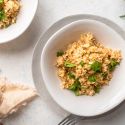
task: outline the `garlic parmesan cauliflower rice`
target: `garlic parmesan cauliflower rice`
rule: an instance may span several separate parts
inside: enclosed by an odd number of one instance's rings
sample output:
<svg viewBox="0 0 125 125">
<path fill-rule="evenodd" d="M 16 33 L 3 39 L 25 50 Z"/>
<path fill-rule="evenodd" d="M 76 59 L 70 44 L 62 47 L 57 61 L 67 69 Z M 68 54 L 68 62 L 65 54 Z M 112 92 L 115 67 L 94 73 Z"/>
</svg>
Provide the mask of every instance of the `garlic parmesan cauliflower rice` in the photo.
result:
<svg viewBox="0 0 125 125">
<path fill-rule="evenodd" d="M 16 23 L 18 13 L 19 13 L 20 8 L 20 4 L 19 0 L 0 0 L 0 29 L 1 29 L 5 28 L 12 24 Z"/>
<path fill-rule="evenodd" d="M 122 58 L 120 50 L 113 50 L 109 48 L 106 48 L 96 40 L 92 33 L 83 33 L 85 34 L 81 34 L 81 36 L 79 40 L 68 45 L 67 50 L 65 51 L 58 51 L 57 54 L 57 63 L 56 65 L 59 78 L 60 76 L 61 82 L 61 86 L 65 89 L 67 89 L 73 91 L 77 96 L 82 95 L 87 95 L 92 96 L 99 92 L 101 88 L 105 85 L 109 85 L 108 84 L 112 77 L 113 72 L 117 66 L 118 65 L 119 65 Z"/>
</svg>

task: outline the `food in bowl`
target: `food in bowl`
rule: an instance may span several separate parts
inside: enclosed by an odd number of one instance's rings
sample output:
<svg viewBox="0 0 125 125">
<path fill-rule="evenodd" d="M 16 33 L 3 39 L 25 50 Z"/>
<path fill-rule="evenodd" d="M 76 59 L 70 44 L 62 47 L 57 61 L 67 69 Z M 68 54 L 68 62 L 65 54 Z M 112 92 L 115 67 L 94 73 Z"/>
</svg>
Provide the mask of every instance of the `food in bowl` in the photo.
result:
<svg viewBox="0 0 125 125">
<path fill-rule="evenodd" d="M 0 29 L 6 28 L 7 27 L 11 25 L 12 24 L 16 23 L 18 12 L 19 14 L 20 6 L 20 1 L 18 0 L 0 0 Z"/>
<path fill-rule="evenodd" d="M 112 50 L 111 48 L 107 48 L 105 47 L 100 43 L 97 40 L 92 33 L 84 33 L 83 35 L 82 33 L 79 40 L 68 45 L 66 51 L 58 51 L 57 54 L 57 58 L 56 63 L 57 71 L 58 75 L 61 80 L 61 84 L 62 88 L 70 90 L 74 92 L 76 96 L 83 95 L 87 95 L 92 96 L 100 92 L 100 90 L 104 85 L 108 85 L 109 82 L 112 78 L 113 74 L 113 72 L 115 69 L 120 63 L 122 58 L 121 51 L 119 50 Z"/>
</svg>

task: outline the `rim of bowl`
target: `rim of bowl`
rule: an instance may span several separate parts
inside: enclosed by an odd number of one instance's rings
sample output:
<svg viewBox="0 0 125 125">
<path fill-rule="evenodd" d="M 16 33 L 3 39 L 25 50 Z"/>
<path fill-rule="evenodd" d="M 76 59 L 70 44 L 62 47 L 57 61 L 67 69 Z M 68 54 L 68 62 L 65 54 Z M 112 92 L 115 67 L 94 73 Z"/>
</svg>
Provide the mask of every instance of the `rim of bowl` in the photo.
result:
<svg viewBox="0 0 125 125">
<path fill-rule="evenodd" d="M 107 24 L 97 20 L 91 19 L 85 19 L 81 20 L 78 20 L 70 23 L 64 26 L 54 33 L 47 41 L 44 46 L 42 50 L 41 57 L 41 63 L 40 61 L 41 65 L 41 70 L 42 68 L 43 66 L 42 67 L 43 61 L 43 55 L 46 53 L 44 52 L 46 48 L 48 45 L 49 44 L 53 41 L 50 40 L 54 37 L 60 32 L 66 29 L 72 25 L 74 25 L 74 24 L 88 20 L 89 21 L 95 21 L 99 23 L 101 23 L 109 27 Z M 102 110 L 92 114 L 86 115 L 84 115 L 86 117 L 91 117 L 100 115 L 105 113 L 111 110 L 120 104 L 125 98 L 124 94 L 123 96 L 120 96 L 122 97 L 118 99 L 120 100 L 116 100 L 115 103 L 110 104 L 105 110 L 103 108 Z M 47 88 L 51 96 L 58 105 L 59 105 L 65 110 L 71 113 L 79 116 L 84 116 L 82 114 L 74 112 L 65 107 L 54 97 L 48 84 L 47 85 L 44 77 L 45 75 L 43 74 L 46 74 L 42 72 L 44 71 L 42 70 L 41 71 L 43 80 L 45 85 Z M 114 29 L 113 30 L 118 34 Z M 110 28 L 112 29 L 111 26 Z"/>
</svg>

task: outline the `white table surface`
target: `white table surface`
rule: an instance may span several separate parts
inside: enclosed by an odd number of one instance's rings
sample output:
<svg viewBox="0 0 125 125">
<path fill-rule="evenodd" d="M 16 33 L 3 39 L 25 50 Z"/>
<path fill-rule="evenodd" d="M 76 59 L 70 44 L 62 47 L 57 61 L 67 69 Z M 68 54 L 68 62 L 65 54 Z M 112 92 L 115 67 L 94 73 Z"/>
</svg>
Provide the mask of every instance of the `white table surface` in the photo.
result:
<svg viewBox="0 0 125 125">
<path fill-rule="evenodd" d="M 75 14 L 93 14 L 103 16 L 115 22 L 119 25 L 125 30 L 125 20 L 120 19 L 119 16 L 123 14 L 125 14 L 125 1 L 123 0 L 39 0 L 39 5 L 37 13 L 32 23 L 26 32 L 21 36 L 15 40 L 9 43 L 3 44 L 0 45 L 0 70 L 1 70 L 0 74 L 3 76 L 7 76 L 11 81 L 16 82 L 24 83 L 30 85 L 34 85 L 32 77 L 31 66 L 33 49 L 41 33 L 42 33 L 48 28 L 55 22 L 63 17 Z M 68 113 L 60 108 L 49 96 L 47 91 L 47 97 L 46 94 L 40 98 L 38 98 L 31 103 L 20 112 L 13 115 L 4 120 L 4 124 L 7 125 L 57 125 L 58 122 L 65 117 Z M 110 123 L 110 125 L 123 125 L 125 122 L 125 113 L 124 111 L 125 107 L 125 103 L 115 114 L 115 118 L 114 117 L 115 122 Z M 109 117 L 110 120 L 114 115 L 114 113 L 113 116 Z M 56 108 L 54 110 L 54 106 L 55 104 Z M 102 120 L 103 123 L 106 120 Z M 90 125 L 91 123 L 89 124 L 87 123 L 85 124 Z"/>
</svg>

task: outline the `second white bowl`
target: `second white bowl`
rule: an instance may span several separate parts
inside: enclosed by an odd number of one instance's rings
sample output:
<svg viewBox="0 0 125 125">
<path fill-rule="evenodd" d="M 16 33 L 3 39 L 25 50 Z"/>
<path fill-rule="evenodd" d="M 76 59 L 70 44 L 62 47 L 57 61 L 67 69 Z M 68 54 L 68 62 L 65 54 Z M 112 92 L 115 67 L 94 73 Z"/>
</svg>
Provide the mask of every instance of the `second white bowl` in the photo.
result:
<svg viewBox="0 0 125 125">
<path fill-rule="evenodd" d="M 32 21 L 35 15 L 37 8 L 38 4 L 38 0 L 30 0 L 30 2 L 27 0 L 22 0 L 20 2 L 21 4 L 21 8 L 17 17 L 17 19 L 16 23 L 11 25 L 7 28 L 3 29 L 0 29 L 0 43 L 4 43 L 9 42 L 14 39 L 18 37 L 23 33 L 24 33 L 27 28 L 28 28 Z"/>
</svg>

